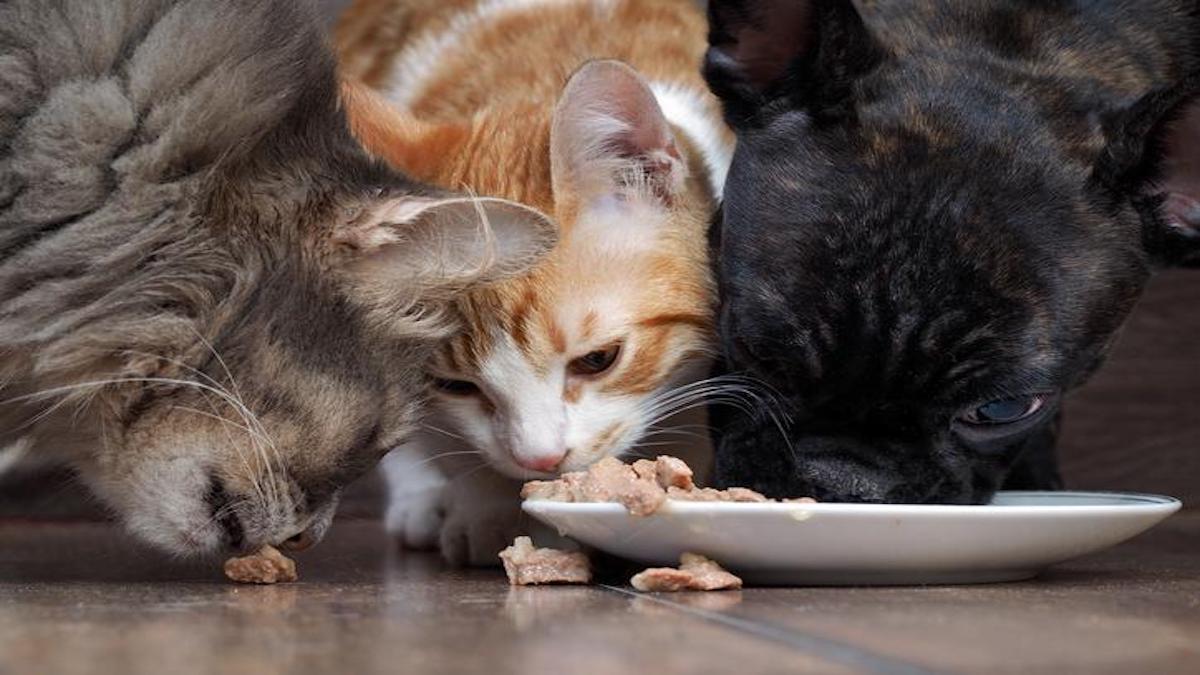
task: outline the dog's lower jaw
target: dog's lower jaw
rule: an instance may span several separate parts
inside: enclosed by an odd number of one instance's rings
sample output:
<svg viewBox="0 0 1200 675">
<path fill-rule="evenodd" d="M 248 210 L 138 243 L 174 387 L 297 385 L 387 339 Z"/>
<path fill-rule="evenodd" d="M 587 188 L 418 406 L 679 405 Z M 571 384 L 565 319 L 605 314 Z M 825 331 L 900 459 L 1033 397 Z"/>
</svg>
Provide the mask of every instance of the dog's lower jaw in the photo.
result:
<svg viewBox="0 0 1200 675">
<path fill-rule="evenodd" d="M 935 504 L 987 504 L 999 490 L 1055 490 L 1063 488 L 1054 448 L 1058 427 L 1056 419 L 1032 431 L 1028 437 L 988 456 L 957 444 L 941 449 L 942 461 L 925 460 L 899 461 L 904 471 L 891 471 L 827 453 L 805 456 L 806 439 L 799 435 L 786 440 L 778 434 L 730 420 L 721 427 L 717 439 L 717 469 L 715 480 L 718 487 L 746 486 L 773 498 L 813 497 L 825 502 Z"/>
</svg>

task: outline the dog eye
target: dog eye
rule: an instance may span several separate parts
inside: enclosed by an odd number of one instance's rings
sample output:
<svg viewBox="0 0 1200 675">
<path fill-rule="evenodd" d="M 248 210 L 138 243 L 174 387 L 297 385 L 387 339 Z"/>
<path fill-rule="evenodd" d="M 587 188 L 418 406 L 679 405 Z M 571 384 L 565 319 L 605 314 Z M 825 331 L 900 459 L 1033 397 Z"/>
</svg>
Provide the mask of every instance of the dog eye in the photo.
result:
<svg viewBox="0 0 1200 675">
<path fill-rule="evenodd" d="M 600 350 L 593 351 L 568 363 L 568 369 L 571 374 L 583 376 L 592 376 L 600 374 L 610 369 L 616 362 L 620 353 L 620 344 Z"/>
<path fill-rule="evenodd" d="M 1044 395 L 1032 395 L 992 401 L 965 414 L 963 418 L 968 423 L 978 425 L 999 425 L 1015 423 L 1030 417 L 1042 409 L 1048 397 Z"/>
<path fill-rule="evenodd" d="M 434 385 L 440 392 L 454 396 L 471 396 L 480 393 L 480 389 L 477 385 L 469 381 L 439 378 L 434 378 Z"/>
</svg>

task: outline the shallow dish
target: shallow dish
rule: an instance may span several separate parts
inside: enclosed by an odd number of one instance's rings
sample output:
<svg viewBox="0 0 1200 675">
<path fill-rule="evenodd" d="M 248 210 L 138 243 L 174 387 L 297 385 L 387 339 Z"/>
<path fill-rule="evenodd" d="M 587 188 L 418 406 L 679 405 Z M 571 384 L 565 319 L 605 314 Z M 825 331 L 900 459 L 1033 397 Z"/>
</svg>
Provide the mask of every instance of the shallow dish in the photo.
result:
<svg viewBox="0 0 1200 675">
<path fill-rule="evenodd" d="M 629 515 L 620 504 L 525 501 L 523 510 L 567 536 L 598 549 L 649 565 L 676 564 L 682 552 L 706 554 L 754 585 L 893 585 L 982 583 L 1020 580 L 1033 577 L 1049 566 L 1116 545 L 1155 526 L 1182 506 L 1175 498 L 1147 494 L 1075 492 L 1002 492 L 987 506 L 924 505 L 737 503 L 670 502 L 655 515 L 640 518 Z"/>
</svg>

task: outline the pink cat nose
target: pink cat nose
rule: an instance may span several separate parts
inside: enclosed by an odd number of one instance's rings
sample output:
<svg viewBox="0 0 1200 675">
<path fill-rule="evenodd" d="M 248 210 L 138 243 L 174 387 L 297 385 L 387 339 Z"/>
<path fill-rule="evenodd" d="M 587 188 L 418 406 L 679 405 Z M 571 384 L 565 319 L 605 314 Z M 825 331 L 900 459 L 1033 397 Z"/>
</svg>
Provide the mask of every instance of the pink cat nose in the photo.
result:
<svg viewBox="0 0 1200 675">
<path fill-rule="evenodd" d="M 562 453 L 549 455 L 541 455 L 526 457 L 518 456 L 515 458 L 517 463 L 524 468 L 541 472 L 549 472 L 555 470 L 561 463 L 565 457 L 566 453 Z"/>
</svg>

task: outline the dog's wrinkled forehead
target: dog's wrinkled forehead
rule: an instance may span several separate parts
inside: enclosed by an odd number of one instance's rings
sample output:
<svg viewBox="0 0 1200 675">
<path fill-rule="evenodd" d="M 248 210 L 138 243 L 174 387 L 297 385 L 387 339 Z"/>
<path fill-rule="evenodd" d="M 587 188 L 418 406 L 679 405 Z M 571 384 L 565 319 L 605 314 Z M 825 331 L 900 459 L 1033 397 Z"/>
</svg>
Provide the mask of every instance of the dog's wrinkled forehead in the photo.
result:
<svg viewBox="0 0 1200 675">
<path fill-rule="evenodd" d="M 1112 301 L 1120 275 L 1104 275 L 1109 259 L 1090 253 L 1091 215 L 1057 177 L 1033 167 L 1021 171 L 971 158 L 969 147 L 960 155 L 935 160 L 923 149 L 929 139 L 897 132 L 881 152 L 878 132 L 864 138 L 846 130 L 813 130 L 799 117 L 750 139 L 730 181 L 724 219 L 718 231 L 723 277 L 723 328 L 744 366 L 754 362 L 763 377 L 787 372 L 787 381 L 772 383 L 787 390 L 818 392 L 835 409 L 822 411 L 826 419 L 846 410 L 877 408 L 880 401 L 901 401 L 926 410 L 1035 389 L 1053 389 L 1091 327 L 1082 324 L 1090 303 Z M 790 134 L 787 153 L 769 149 L 786 146 L 779 134 Z"/>
<path fill-rule="evenodd" d="M 1050 370 L 1059 359 L 1054 345 L 1044 340 L 1039 331 L 1049 310 L 1050 294 L 1037 277 L 993 278 L 965 261 L 955 242 L 923 240 L 882 248 L 843 231 L 828 237 L 785 239 L 772 247 L 777 255 L 734 263 L 743 269 L 725 285 L 722 326 L 742 365 L 753 364 L 761 377 L 782 379 L 771 384 L 785 391 L 802 394 L 813 406 L 821 402 L 811 396 L 816 393 L 830 405 L 857 409 L 899 399 L 920 407 L 975 396 L 971 388 L 1031 368 Z"/>
</svg>

